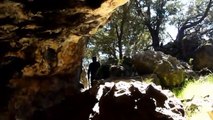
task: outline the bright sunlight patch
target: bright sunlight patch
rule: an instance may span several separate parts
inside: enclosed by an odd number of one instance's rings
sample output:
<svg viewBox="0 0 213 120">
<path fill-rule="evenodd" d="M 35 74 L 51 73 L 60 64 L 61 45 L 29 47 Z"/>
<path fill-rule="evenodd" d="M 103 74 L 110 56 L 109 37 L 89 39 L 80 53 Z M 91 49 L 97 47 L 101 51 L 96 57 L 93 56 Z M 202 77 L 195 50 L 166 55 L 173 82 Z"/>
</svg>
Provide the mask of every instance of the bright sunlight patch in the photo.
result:
<svg viewBox="0 0 213 120">
<path fill-rule="evenodd" d="M 207 76 L 201 77 L 197 80 L 191 80 L 187 82 L 186 83 L 182 89 L 176 90 L 175 90 L 177 97 L 183 100 L 183 102 L 187 116 L 187 120 L 211 120 L 208 114 L 208 112 L 213 110 L 213 74 Z"/>
</svg>

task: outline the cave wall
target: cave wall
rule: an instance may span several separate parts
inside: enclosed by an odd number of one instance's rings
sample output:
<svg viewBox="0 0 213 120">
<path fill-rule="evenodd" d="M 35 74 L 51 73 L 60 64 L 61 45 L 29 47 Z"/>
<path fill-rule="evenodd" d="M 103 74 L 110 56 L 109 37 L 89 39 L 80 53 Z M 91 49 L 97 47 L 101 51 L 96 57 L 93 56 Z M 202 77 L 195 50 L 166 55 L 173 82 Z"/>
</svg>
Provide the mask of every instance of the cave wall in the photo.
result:
<svg viewBox="0 0 213 120">
<path fill-rule="evenodd" d="M 26 118 L 32 114 L 34 110 L 47 108 L 61 101 L 67 96 L 79 93 L 78 82 L 80 67 L 87 38 L 95 33 L 98 28 L 105 24 L 113 11 L 113 10 L 127 2 L 127 0 L 46 0 L 0 0 L 0 88 L 1 108 L 8 108 L 10 116 L 18 118 Z M 29 111 L 26 113 L 22 111 Z"/>
</svg>

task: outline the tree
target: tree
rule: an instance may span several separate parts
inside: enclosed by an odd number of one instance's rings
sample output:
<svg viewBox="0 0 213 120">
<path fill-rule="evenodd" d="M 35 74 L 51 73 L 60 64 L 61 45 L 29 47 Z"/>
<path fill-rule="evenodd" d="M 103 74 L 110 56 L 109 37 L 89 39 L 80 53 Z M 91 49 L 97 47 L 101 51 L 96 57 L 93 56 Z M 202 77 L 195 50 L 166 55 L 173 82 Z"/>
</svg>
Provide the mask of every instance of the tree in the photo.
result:
<svg viewBox="0 0 213 120">
<path fill-rule="evenodd" d="M 206 34 L 208 32 L 213 30 L 213 28 L 209 28 L 206 26 L 209 23 L 207 18 L 211 7 L 212 7 L 212 0 L 209 0 L 209 1 L 204 11 L 203 12 L 204 6 L 203 8 L 202 4 L 205 4 L 206 1 L 202 1 L 204 2 L 199 5 L 191 6 L 190 6 L 187 12 L 191 16 L 187 16 L 185 20 L 180 24 L 178 26 L 178 32 L 175 40 L 176 40 L 179 45 L 181 46 L 181 42 L 185 36 L 186 36 L 193 33 L 199 33 L 201 35 Z M 206 29 L 202 29 L 205 28 L 203 27 L 207 27 Z"/>
<path fill-rule="evenodd" d="M 170 16 L 176 14 L 176 13 L 178 10 L 178 1 L 166 0 L 135 0 L 136 4 L 136 9 L 138 14 L 142 19 L 144 21 L 141 21 L 148 29 L 152 38 L 152 45 L 155 50 L 159 50 L 161 41 L 160 35 L 165 28 L 165 24 Z M 176 7 L 173 6 L 177 5 L 176 6 Z"/>
<path fill-rule="evenodd" d="M 167 21 L 171 24 L 169 25 L 175 25 L 178 31 L 173 43 L 168 43 L 170 44 L 165 45 L 163 51 L 166 53 L 176 57 L 183 60 L 187 61 L 192 57 L 195 50 L 198 47 L 202 44 L 206 42 L 206 38 L 210 37 L 212 32 L 213 32 L 212 18 L 211 14 L 212 0 L 194 0 L 196 1 L 187 2 L 189 3 L 183 6 L 183 10 L 178 12 L 175 16 L 170 17 L 170 21 Z M 188 8 L 186 9 L 184 9 L 184 8 Z"/>
<path fill-rule="evenodd" d="M 197 0 L 189 5 L 187 10 L 183 10 L 183 5 L 180 0 L 132 0 L 127 4 L 121 7 L 114 12 L 109 23 L 97 32 L 97 34 L 92 37 L 89 43 L 88 48 L 97 54 L 99 53 L 104 54 L 108 57 L 120 60 L 125 56 L 133 55 L 139 51 L 143 49 L 147 49 L 150 45 L 156 50 L 163 50 L 161 43 L 163 42 L 163 37 L 165 36 L 165 32 L 166 24 L 174 25 L 178 28 L 178 32 L 175 40 L 175 43 L 181 44 L 183 39 L 187 37 L 194 36 L 205 36 L 209 37 L 213 36 L 213 24 L 212 26 L 213 15 L 211 11 L 212 0 Z M 178 50 L 180 48 L 178 52 L 182 52 L 181 51 L 181 45 L 177 45 Z"/>
<path fill-rule="evenodd" d="M 176 47 L 176 52 L 173 52 L 173 54 L 180 59 L 188 61 L 193 55 L 193 51 L 199 46 L 203 43 L 204 43 L 206 38 L 210 37 L 210 36 L 213 31 L 212 21 L 210 13 L 212 5 L 212 0 L 196 0 L 195 2 L 191 2 L 188 7 L 188 9 L 185 14 L 182 14 L 182 16 L 178 16 L 179 18 L 180 19 L 176 20 L 176 25 L 178 29 L 178 32 L 174 43 Z M 186 44 L 186 42 L 192 40 L 193 40 L 193 47 L 192 45 L 190 46 Z"/>
<path fill-rule="evenodd" d="M 116 10 L 113 14 L 110 20 L 107 25 L 106 25 L 101 29 L 92 37 L 88 46 L 94 50 L 101 52 L 102 54 L 106 54 L 109 57 L 111 57 L 115 59 L 122 60 L 123 56 L 129 56 L 138 51 L 136 50 L 142 49 L 146 46 L 150 44 L 150 36 L 148 31 L 143 27 L 145 27 L 141 22 L 141 17 L 139 17 L 133 7 L 134 7 L 135 3 L 131 2 L 130 3 L 123 6 L 119 9 Z"/>
</svg>

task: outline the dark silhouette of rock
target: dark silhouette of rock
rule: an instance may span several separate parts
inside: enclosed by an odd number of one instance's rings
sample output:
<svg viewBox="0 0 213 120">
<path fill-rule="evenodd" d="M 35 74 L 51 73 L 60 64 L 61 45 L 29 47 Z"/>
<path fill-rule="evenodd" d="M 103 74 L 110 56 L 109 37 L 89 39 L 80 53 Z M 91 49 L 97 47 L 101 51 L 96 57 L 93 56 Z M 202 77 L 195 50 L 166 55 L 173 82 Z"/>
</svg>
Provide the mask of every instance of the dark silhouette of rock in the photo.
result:
<svg viewBox="0 0 213 120">
<path fill-rule="evenodd" d="M 7 107 L 9 101 L 11 96 L 12 96 L 12 92 L 13 90 L 9 87 L 10 85 L 9 86 L 9 81 L 12 77 L 17 76 L 15 77 L 21 76 L 21 70 L 25 65 L 25 63 L 23 59 L 11 56 L 8 56 L 4 58 L 0 61 L 0 108 Z"/>
<path fill-rule="evenodd" d="M 116 83 L 115 82 L 107 83 L 103 84 L 105 85 L 100 85 L 96 97 L 98 100 L 98 104 L 97 102 L 93 109 L 94 111 L 95 112 L 90 115 L 90 119 L 93 120 L 185 120 L 184 116 L 184 111 L 183 106 L 182 106 L 180 101 L 176 98 L 174 96 L 170 91 L 166 90 L 162 90 L 160 87 L 153 85 L 143 83 L 129 80 L 130 81 L 120 81 Z"/>
<path fill-rule="evenodd" d="M 180 60 L 187 62 L 189 62 L 190 58 L 192 58 L 194 55 L 195 50 L 201 45 L 206 43 L 204 42 L 208 42 L 207 41 L 201 38 L 200 35 L 194 34 L 190 34 L 192 35 L 187 36 L 180 42 L 176 41 L 170 42 L 163 46 L 161 50 L 162 51 L 166 54 L 168 54 L 174 57 L 175 57 Z M 211 42 L 211 40 L 208 41 Z"/>
<path fill-rule="evenodd" d="M 110 77 L 121 77 L 125 76 L 125 68 L 123 66 L 115 65 L 111 65 L 110 70 Z"/>
<path fill-rule="evenodd" d="M 110 77 L 110 65 L 102 64 L 104 65 L 101 65 L 97 73 L 98 79 L 105 79 Z"/>
<path fill-rule="evenodd" d="M 213 45 L 203 45 L 196 49 L 196 51 L 195 51 L 192 63 L 193 65 L 193 69 L 198 70 L 200 70 L 204 68 L 208 68 L 209 70 L 213 70 L 213 61 L 212 63 L 213 59 Z"/>
<path fill-rule="evenodd" d="M 195 36 L 193 37 L 191 37 L 183 40 L 182 43 L 182 57 L 181 55 L 182 60 L 187 61 L 185 62 L 189 62 L 190 58 L 192 58 L 194 54 L 196 49 L 202 44 L 202 40 L 201 40 Z"/>
<path fill-rule="evenodd" d="M 125 56 L 124 56 L 121 64 L 124 68 L 125 76 L 129 76 L 129 77 L 133 75 L 134 75 L 133 61 L 132 58 Z"/>
<path fill-rule="evenodd" d="M 89 91 L 87 89 L 87 91 L 67 97 L 67 98 L 59 103 L 54 105 L 51 107 L 47 109 L 44 109 L 36 110 L 33 115 L 29 118 L 27 119 L 32 120 L 88 120 L 89 116 L 92 111 L 93 106 L 94 106 L 97 101 L 98 100 L 94 97 L 96 96 L 91 95 Z"/>
</svg>

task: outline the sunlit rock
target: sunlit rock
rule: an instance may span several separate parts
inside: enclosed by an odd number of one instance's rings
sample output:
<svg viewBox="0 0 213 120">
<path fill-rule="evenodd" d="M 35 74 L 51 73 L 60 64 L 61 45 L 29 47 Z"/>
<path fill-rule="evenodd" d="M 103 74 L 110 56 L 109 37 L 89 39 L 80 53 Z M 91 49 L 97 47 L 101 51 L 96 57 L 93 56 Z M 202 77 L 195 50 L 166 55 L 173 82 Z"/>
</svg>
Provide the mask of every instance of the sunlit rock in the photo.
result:
<svg viewBox="0 0 213 120">
<path fill-rule="evenodd" d="M 178 60 L 176 58 L 169 55 L 167 55 L 161 52 L 151 51 L 144 51 L 134 56 L 134 61 L 133 63 L 136 69 L 140 76 L 141 75 L 146 74 L 150 74 L 155 73 L 160 79 L 162 85 L 165 86 L 176 86 L 181 84 L 184 80 L 185 74 L 186 76 L 185 69 L 188 66 L 185 66 Z"/>
</svg>

